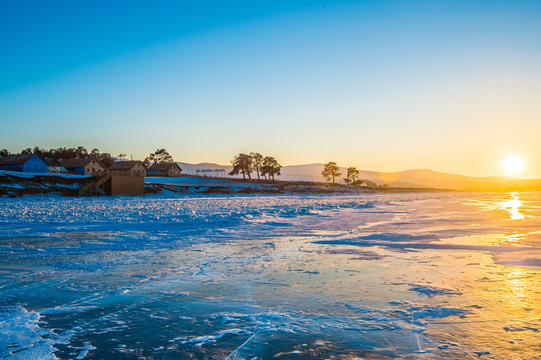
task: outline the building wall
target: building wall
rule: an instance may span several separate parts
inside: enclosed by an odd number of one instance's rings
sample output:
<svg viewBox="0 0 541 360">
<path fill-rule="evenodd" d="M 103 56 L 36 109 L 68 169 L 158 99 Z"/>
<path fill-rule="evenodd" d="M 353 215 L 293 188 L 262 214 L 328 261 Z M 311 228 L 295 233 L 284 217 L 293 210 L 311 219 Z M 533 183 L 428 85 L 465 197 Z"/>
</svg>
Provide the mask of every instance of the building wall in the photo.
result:
<svg viewBox="0 0 541 360">
<path fill-rule="evenodd" d="M 23 172 L 47 173 L 49 172 L 49 167 L 48 163 L 41 159 L 39 156 L 35 155 L 36 156 L 31 157 L 27 162 L 23 164 L 22 169 Z"/>
<path fill-rule="evenodd" d="M 86 175 L 86 171 L 85 168 L 69 168 L 68 171 L 78 175 Z"/>
<path fill-rule="evenodd" d="M 177 167 L 172 166 L 168 171 L 167 174 L 167 176 L 172 177 L 177 177 L 181 175 L 181 173 Z"/>
<path fill-rule="evenodd" d="M 91 161 L 93 162 L 91 162 L 85 166 L 85 169 L 84 174 L 87 175 L 95 175 L 93 176 L 99 175 L 103 175 L 105 174 L 105 170 L 99 163 L 94 160 Z"/>
<path fill-rule="evenodd" d="M 61 174 L 63 173 L 67 173 L 67 171 L 64 167 L 60 166 L 49 166 L 49 173 L 57 173 Z"/>
<path fill-rule="evenodd" d="M 147 171 L 145 167 L 141 163 L 137 163 L 133 168 L 125 170 L 118 169 L 114 170 L 109 170 L 110 173 L 114 175 L 123 176 L 139 176 L 143 177 L 147 176 Z"/>
<path fill-rule="evenodd" d="M 128 176 L 112 175 L 110 180 L 107 181 L 104 185 L 104 191 L 109 195 L 140 195 L 144 194 L 144 176 Z"/>
<path fill-rule="evenodd" d="M 131 173 L 134 175 L 141 176 L 145 177 L 147 175 L 147 171 L 145 167 L 140 163 L 139 163 L 131 169 Z"/>
<path fill-rule="evenodd" d="M 23 165 L 21 164 L 3 164 L 1 165 L 0 166 L 0 170 L 11 171 L 23 172 Z"/>
</svg>

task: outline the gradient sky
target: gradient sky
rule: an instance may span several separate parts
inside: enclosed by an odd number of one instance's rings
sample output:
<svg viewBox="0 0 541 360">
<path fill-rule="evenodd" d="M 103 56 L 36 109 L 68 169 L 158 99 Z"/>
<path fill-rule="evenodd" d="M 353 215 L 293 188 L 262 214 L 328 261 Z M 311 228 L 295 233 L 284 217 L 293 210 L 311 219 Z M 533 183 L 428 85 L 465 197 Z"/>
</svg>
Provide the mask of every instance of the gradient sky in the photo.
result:
<svg viewBox="0 0 541 360">
<path fill-rule="evenodd" d="M 157 148 L 165 147 L 177 161 L 228 163 L 236 153 L 255 151 L 274 156 L 284 165 L 331 161 L 365 170 L 393 171 L 421 168 L 471 175 L 503 175 L 500 163 L 507 154 L 520 154 L 527 162 L 523 177 L 541 177 L 541 1 L 193 1 L 18 1 L 4 0 L 0 4 L 0 147 L 15 152 L 27 147 L 84 146 L 115 154 L 125 153 L 141 159 Z"/>
</svg>

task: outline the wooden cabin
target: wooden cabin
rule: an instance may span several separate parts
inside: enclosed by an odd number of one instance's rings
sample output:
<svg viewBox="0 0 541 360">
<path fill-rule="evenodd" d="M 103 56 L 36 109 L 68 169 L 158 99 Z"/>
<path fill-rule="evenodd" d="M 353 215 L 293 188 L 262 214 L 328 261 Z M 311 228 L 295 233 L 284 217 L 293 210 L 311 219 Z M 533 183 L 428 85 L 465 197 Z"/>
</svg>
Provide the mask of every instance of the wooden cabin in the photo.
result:
<svg viewBox="0 0 541 360">
<path fill-rule="evenodd" d="M 110 177 L 104 185 L 104 190 L 106 194 L 113 195 L 140 195 L 144 194 L 144 180 L 147 173 L 147 169 L 141 161 L 128 160 L 126 161 L 115 161 L 108 169 Z"/>
<path fill-rule="evenodd" d="M 151 176 L 177 177 L 181 175 L 182 171 L 179 165 L 175 162 L 159 162 L 161 163 L 155 163 L 149 168 L 148 175 Z"/>
<path fill-rule="evenodd" d="M 107 170 L 112 174 L 110 175 L 133 176 L 140 176 L 145 177 L 147 174 L 147 169 L 141 161 L 129 160 L 127 161 L 117 161 L 112 164 Z"/>
<path fill-rule="evenodd" d="M 103 163 L 96 159 L 92 158 L 81 158 L 77 159 L 70 159 L 63 161 L 62 165 L 68 172 L 81 175 L 101 176 L 107 174 L 106 168 Z"/>
</svg>

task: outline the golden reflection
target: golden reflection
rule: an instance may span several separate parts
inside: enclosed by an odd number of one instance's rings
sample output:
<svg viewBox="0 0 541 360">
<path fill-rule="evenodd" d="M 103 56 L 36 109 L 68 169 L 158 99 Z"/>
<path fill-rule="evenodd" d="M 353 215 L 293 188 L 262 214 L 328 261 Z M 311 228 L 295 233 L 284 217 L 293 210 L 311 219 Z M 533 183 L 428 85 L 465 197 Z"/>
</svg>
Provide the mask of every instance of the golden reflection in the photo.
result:
<svg viewBox="0 0 541 360">
<path fill-rule="evenodd" d="M 526 297 L 525 291 L 528 287 L 527 281 L 525 281 L 525 277 L 527 277 L 527 273 L 523 270 L 519 268 L 512 268 L 512 270 L 508 273 L 506 281 L 512 294 L 514 299 L 521 299 Z"/>
<path fill-rule="evenodd" d="M 503 207 L 507 212 L 508 210 L 511 220 L 517 220 L 524 219 L 524 215 L 519 211 L 521 206 L 522 206 L 522 203 L 519 198 L 517 192 L 514 192 L 510 194 L 510 199 L 506 201 L 500 203 L 501 207 Z"/>
<path fill-rule="evenodd" d="M 521 241 L 525 239 L 525 235 L 521 233 L 516 233 L 514 234 L 506 235 L 505 238 L 507 244 L 514 245 L 519 245 Z"/>
</svg>

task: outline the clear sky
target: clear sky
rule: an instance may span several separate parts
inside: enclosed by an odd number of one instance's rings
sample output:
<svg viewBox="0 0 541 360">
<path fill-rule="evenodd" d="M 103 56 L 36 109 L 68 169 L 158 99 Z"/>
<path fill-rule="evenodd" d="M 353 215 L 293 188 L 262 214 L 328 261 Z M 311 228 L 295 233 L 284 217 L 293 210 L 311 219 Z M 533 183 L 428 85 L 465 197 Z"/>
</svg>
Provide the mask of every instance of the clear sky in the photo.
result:
<svg viewBox="0 0 541 360">
<path fill-rule="evenodd" d="M 165 147 L 178 161 L 228 163 L 236 153 L 255 151 L 274 156 L 284 165 L 331 161 L 365 170 L 393 171 L 421 168 L 471 175 L 502 175 L 501 162 L 508 153 L 521 155 L 526 163 L 523 177 L 541 177 L 541 1 L 420 1 L 204 1 L 0 1 L 0 147 L 15 152 L 27 147 L 84 146 L 115 154 L 125 153 L 141 159 L 157 148 Z"/>
</svg>

